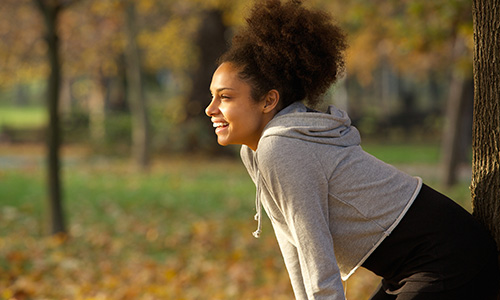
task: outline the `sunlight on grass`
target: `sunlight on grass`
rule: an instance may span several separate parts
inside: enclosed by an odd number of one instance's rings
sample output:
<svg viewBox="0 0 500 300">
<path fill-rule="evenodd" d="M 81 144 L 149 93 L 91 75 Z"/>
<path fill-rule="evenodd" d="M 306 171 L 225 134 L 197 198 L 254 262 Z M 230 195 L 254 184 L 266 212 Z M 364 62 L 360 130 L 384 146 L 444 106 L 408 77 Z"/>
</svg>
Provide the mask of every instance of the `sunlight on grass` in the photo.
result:
<svg viewBox="0 0 500 300">
<path fill-rule="evenodd" d="M 20 107 L 0 106 L 0 127 L 5 126 L 19 128 L 27 128 L 40 127 L 45 125 L 47 121 L 47 114 L 44 107 Z"/>
<path fill-rule="evenodd" d="M 402 164 L 410 162 L 413 164 L 438 164 L 440 156 L 440 144 L 417 144 L 409 143 L 391 144 L 389 148 L 387 144 L 379 143 L 366 143 L 362 145 L 364 150 L 387 163 L 392 164 Z"/>
</svg>

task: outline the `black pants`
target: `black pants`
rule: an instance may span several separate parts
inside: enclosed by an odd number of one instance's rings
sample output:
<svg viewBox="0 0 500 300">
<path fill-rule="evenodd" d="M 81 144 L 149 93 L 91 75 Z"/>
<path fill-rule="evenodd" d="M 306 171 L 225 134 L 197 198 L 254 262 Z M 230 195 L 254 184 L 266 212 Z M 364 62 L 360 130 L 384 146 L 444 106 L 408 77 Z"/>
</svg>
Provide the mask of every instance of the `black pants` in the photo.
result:
<svg viewBox="0 0 500 300">
<path fill-rule="evenodd" d="M 468 300 L 472 299 L 491 300 L 496 299 L 496 295 L 499 285 L 500 273 L 498 267 L 498 255 L 496 246 L 492 238 L 486 230 L 476 219 L 460 206 L 450 199 L 424 184 L 418 196 L 404 217 L 392 233 L 382 243 L 366 261 L 362 266 L 372 271 L 383 278 L 379 288 L 371 298 L 373 300 L 395 299 L 400 300 L 416 300 L 420 299 L 431 300 Z"/>
</svg>

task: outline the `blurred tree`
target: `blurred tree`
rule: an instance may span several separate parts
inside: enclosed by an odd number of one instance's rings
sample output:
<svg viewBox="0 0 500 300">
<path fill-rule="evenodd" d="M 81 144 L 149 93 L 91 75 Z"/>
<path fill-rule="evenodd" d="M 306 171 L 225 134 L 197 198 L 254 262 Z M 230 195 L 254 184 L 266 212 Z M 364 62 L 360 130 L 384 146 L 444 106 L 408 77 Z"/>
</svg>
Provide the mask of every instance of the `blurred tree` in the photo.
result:
<svg viewBox="0 0 500 300">
<path fill-rule="evenodd" d="M 47 86 L 47 104 L 49 116 L 49 125 L 47 129 L 47 136 L 48 156 L 47 156 L 48 170 L 49 211 L 51 231 L 52 234 L 66 233 L 66 229 L 62 201 L 60 166 L 60 152 L 61 140 L 59 114 L 59 105 L 61 74 L 60 49 L 58 30 L 59 19 L 61 11 L 77 0 L 33 0 L 42 15 L 44 20 L 46 33 L 47 51 L 50 68 L 50 74 Z"/>
<path fill-rule="evenodd" d="M 91 140 L 98 145 L 103 143 L 106 139 L 106 121 L 110 90 L 120 74 L 119 57 L 123 54 L 122 39 L 120 33 L 124 17 L 120 14 L 119 3 L 114 0 L 86 0 L 74 5 L 62 15 L 61 22 L 65 26 L 61 26 L 62 54 L 65 62 L 64 66 L 65 82 L 85 82 L 86 87 L 84 94 L 80 91 L 78 96 L 80 105 L 79 110 L 88 111 L 89 129 Z M 67 96 L 61 99 L 64 105 L 65 113 L 69 115 L 76 105 L 71 97 L 71 84 Z"/>
<path fill-rule="evenodd" d="M 471 72 L 469 69 L 465 70 L 461 69 L 460 66 L 456 66 L 452 71 L 446 106 L 445 121 L 445 125 L 442 137 L 441 153 L 443 173 L 443 185 L 450 187 L 457 183 L 458 177 L 458 170 L 460 163 L 464 161 L 468 154 L 470 147 L 470 139 L 468 138 L 472 127 L 472 120 L 471 111 L 467 109 L 473 101 L 473 96 L 469 91 L 473 85 Z M 465 49 L 464 41 L 461 37 L 457 37 L 454 49 L 451 56 L 458 59 L 464 55 Z M 465 139 L 468 143 L 463 143 Z"/>
<path fill-rule="evenodd" d="M 473 0 L 474 36 L 474 116 L 473 139 L 473 170 L 471 187 L 473 207 L 473 214 L 490 230 L 500 250 L 500 25 L 500 0 Z"/>
<path fill-rule="evenodd" d="M 456 183 L 459 164 L 466 159 L 470 149 L 469 133 L 472 126 L 472 118 L 466 115 L 471 112 L 467 109 L 473 98 L 466 91 L 471 84 L 472 76 L 470 59 L 472 50 L 472 24 L 470 2 L 463 0 L 425 2 L 413 0 L 407 2 L 407 6 L 400 7 L 405 9 L 406 13 L 401 15 L 400 24 L 401 29 L 396 29 L 400 47 L 406 50 L 407 54 L 402 56 L 403 60 L 396 62 L 400 65 L 409 62 L 406 58 L 411 57 L 415 60 L 405 67 L 421 69 L 424 74 L 428 74 L 430 70 L 439 68 L 448 73 L 449 83 L 445 109 L 445 124 L 442 134 L 442 171 L 444 184 L 450 186 Z"/>
<path fill-rule="evenodd" d="M 455 184 L 458 164 L 467 156 L 470 149 L 470 139 L 468 135 L 472 126 L 472 119 L 467 116 L 467 107 L 473 100 L 466 92 L 471 83 L 472 28 L 471 9 L 469 0 L 445 0 L 429 1 L 409 0 L 405 1 L 393 0 L 388 1 L 382 0 L 355 0 L 343 5 L 326 3 L 321 0 L 315 0 L 330 9 L 339 12 L 337 15 L 349 33 L 351 46 L 347 60 L 348 74 L 355 76 L 365 87 L 375 79 L 382 85 L 380 94 L 382 99 L 378 100 L 382 111 L 388 111 L 386 102 L 391 99 L 385 99 L 388 94 L 384 73 L 379 78 L 375 77 L 377 68 L 387 70 L 379 64 L 387 63 L 391 65 L 394 71 L 406 77 L 429 77 L 431 73 L 441 73 L 449 77 L 448 95 L 446 101 L 445 125 L 442 135 L 442 151 L 444 182 L 449 185 Z M 399 106 L 404 108 L 404 101 L 409 90 L 399 91 Z"/>
<path fill-rule="evenodd" d="M 350 109 L 368 108 L 389 114 L 408 112 L 422 107 L 419 86 L 413 82 L 429 77 L 440 78 L 461 78 L 464 80 L 450 80 L 449 99 L 454 95 L 463 95 L 471 78 L 470 66 L 471 44 L 470 3 L 466 0 L 437 0 L 433 2 L 385 0 L 356 0 L 348 1 L 308 0 L 305 4 L 330 11 L 348 32 L 351 46 L 347 56 L 348 81 Z M 142 0 L 136 2 L 136 37 L 141 56 L 141 73 L 148 75 L 146 84 L 160 84 L 163 95 L 151 95 L 151 90 L 146 91 L 151 109 L 161 107 L 162 111 L 154 114 L 162 120 L 150 120 L 155 131 L 159 122 L 168 123 L 166 131 L 155 139 L 163 139 L 168 143 L 171 139 L 197 151 L 206 150 L 205 145 L 215 145 L 215 138 L 203 110 L 209 100 L 208 87 L 217 55 L 210 52 L 224 47 L 231 37 L 232 28 L 244 23 L 243 11 L 253 4 L 243 0 L 228 1 L 222 0 Z M 61 14 L 60 34 L 65 84 L 63 101 L 68 109 L 79 106 L 81 112 L 88 112 L 89 128 L 94 140 L 106 140 L 105 124 L 108 112 L 116 101 L 124 112 L 130 108 L 136 113 L 135 107 L 125 105 L 125 86 L 126 16 L 123 10 L 126 0 L 89 0 L 80 2 Z M 17 82 L 12 78 L 35 78 L 44 74 L 48 64 L 40 59 L 45 50 L 43 43 L 32 38 L 38 34 L 40 20 L 19 9 L 14 9 L 15 14 L 0 11 L 0 36 L 17 50 L 6 53 L 4 48 L 0 49 L 0 63 L 8 62 L 0 67 L 0 83 Z M 28 0 L 3 2 L 10 8 Z M 360 89 L 359 82 L 364 91 L 354 96 L 353 88 Z M 430 99 L 441 106 L 446 99 Z M 18 17 L 21 21 L 18 26 L 12 26 Z M 454 130 L 465 134 L 468 130 Z M 461 88 L 459 82 L 464 82 L 466 86 Z M 453 144 L 443 141 L 443 146 Z M 450 108 L 458 107 L 450 104 Z M 443 149 L 444 153 L 452 153 Z"/>
<path fill-rule="evenodd" d="M 220 9 L 210 9 L 202 12 L 202 18 L 195 41 L 199 53 L 197 65 L 192 74 L 192 87 L 187 97 L 186 106 L 186 111 L 187 117 L 186 122 L 191 130 L 188 139 L 188 150 L 192 151 L 199 149 L 202 142 L 204 147 L 213 150 L 216 144 L 216 140 L 212 138 L 211 142 L 200 140 L 199 131 L 196 125 L 203 124 L 203 128 L 212 128 L 210 120 L 205 116 L 205 108 L 208 104 L 209 100 L 209 89 L 212 75 L 216 68 L 216 61 L 221 54 L 226 50 L 227 44 L 225 36 L 227 28 L 222 19 L 223 13 Z M 207 146 L 208 142 L 212 146 Z M 209 130 L 205 130 L 209 134 Z"/>
<path fill-rule="evenodd" d="M 47 62 L 45 58 L 46 49 L 46 45 L 40 37 L 42 33 L 43 20 L 41 14 L 38 14 L 32 0 L 19 0 L 17 1 L 2 1 L 0 5 L 0 39 L 2 42 L 0 49 L 0 87 L 7 88 L 19 85 L 20 90 L 26 87 L 25 82 L 44 78 L 47 70 Z"/>
<path fill-rule="evenodd" d="M 176 139 L 181 141 L 183 150 L 192 151 L 210 151 L 222 154 L 221 148 L 217 146 L 210 121 L 204 114 L 204 109 L 210 100 L 209 87 L 212 75 L 216 67 L 215 61 L 223 52 L 226 48 L 231 34 L 230 27 L 243 23 L 242 12 L 251 3 L 241 0 L 230 1 L 218 0 L 189 0 L 181 2 L 174 2 L 169 5 L 163 4 L 163 10 L 167 12 L 169 19 L 159 29 L 147 30 L 141 34 L 140 39 L 145 45 L 145 64 L 149 71 L 160 68 L 167 69 L 176 77 L 183 81 L 182 90 L 178 97 L 182 106 L 181 110 L 166 110 L 165 114 L 176 114 L 171 118 L 179 129 L 170 134 L 177 135 Z"/>
<path fill-rule="evenodd" d="M 125 26 L 126 38 L 126 47 L 125 51 L 127 83 L 128 92 L 127 96 L 131 107 L 132 121 L 132 154 L 138 166 L 143 170 L 148 170 L 150 162 L 150 127 L 146 99 L 143 88 L 144 84 L 141 63 L 141 55 L 137 39 L 138 33 L 138 29 L 136 11 L 134 0 L 125 1 L 125 6 L 126 22 Z"/>
</svg>

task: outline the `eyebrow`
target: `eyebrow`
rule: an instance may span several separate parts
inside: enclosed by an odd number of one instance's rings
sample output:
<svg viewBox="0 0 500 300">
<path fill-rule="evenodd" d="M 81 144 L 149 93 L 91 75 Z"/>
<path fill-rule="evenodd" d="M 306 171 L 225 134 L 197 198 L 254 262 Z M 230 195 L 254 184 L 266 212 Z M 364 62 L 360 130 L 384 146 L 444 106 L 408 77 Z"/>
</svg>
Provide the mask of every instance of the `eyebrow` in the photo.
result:
<svg viewBox="0 0 500 300">
<path fill-rule="evenodd" d="M 216 92 L 220 92 L 224 90 L 235 90 L 232 88 L 227 87 L 224 87 L 217 89 Z"/>
</svg>

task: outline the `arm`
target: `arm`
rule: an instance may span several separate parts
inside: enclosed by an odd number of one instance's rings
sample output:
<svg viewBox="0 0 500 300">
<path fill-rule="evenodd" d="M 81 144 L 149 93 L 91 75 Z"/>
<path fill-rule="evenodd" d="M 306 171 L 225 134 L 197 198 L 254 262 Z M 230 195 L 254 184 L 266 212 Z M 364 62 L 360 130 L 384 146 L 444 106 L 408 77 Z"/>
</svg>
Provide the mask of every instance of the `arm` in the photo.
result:
<svg viewBox="0 0 500 300">
<path fill-rule="evenodd" d="M 308 148 L 308 144 L 294 139 L 278 137 L 268 137 L 265 143 L 260 144 L 258 163 L 262 178 L 276 205 L 279 209 L 286 224 L 282 230 L 290 233 L 288 237 L 290 245 L 284 242 L 282 236 L 280 243 L 292 282 L 300 281 L 299 274 L 301 275 L 304 287 L 309 299 L 345 299 L 339 270 L 335 256 L 332 236 L 329 228 L 328 185 L 328 180 L 317 157 Z M 297 258 L 301 273 L 297 271 Z M 294 246 L 296 251 L 291 250 Z"/>
<path fill-rule="evenodd" d="M 307 294 L 305 288 L 300 266 L 297 249 L 282 233 L 276 232 L 276 237 L 282 253 L 287 270 L 289 274 L 290 279 L 295 296 L 295 299 L 298 300 L 307 299 Z M 276 226 L 273 224 L 275 231 L 277 230 Z"/>
</svg>

